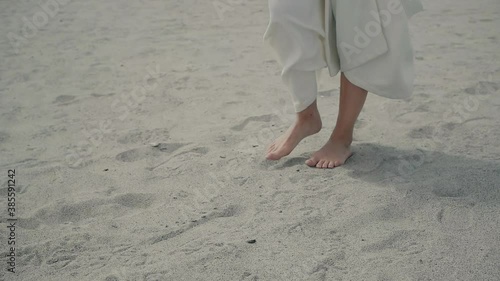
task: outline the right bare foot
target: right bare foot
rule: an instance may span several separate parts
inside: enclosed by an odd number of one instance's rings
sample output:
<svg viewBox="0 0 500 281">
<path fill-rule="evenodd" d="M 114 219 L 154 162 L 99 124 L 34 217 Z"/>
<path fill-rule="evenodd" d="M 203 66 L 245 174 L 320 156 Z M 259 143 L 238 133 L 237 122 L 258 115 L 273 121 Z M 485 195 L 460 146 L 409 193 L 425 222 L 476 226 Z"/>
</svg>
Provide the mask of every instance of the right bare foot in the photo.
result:
<svg viewBox="0 0 500 281">
<path fill-rule="evenodd" d="M 318 133 L 321 129 L 322 125 L 321 119 L 315 103 L 311 107 L 299 113 L 295 122 L 284 134 L 276 139 L 268 148 L 266 158 L 269 160 L 278 160 L 292 152 L 295 147 L 299 144 L 301 140 L 308 136 Z"/>
<path fill-rule="evenodd" d="M 352 156 L 352 153 L 350 149 L 350 145 L 353 140 L 345 140 L 333 137 L 331 137 L 323 147 L 318 151 L 313 154 L 306 162 L 307 165 L 311 167 L 322 168 L 334 168 L 343 165 L 348 158 Z"/>
</svg>

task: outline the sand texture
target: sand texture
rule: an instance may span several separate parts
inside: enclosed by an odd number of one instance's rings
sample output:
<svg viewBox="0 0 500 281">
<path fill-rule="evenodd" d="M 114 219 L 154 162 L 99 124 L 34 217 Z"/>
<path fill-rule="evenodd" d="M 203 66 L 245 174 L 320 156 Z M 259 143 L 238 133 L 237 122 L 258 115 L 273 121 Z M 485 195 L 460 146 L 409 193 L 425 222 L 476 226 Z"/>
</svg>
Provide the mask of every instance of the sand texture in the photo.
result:
<svg viewBox="0 0 500 281">
<path fill-rule="evenodd" d="M 276 163 L 263 159 L 267 145 L 291 124 L 295 116 L 289 96 L 281 80 L 279 64 L 262 39 L 268 20 L 267 1 L 133 0 L 62 0 L 50 15 L 41 6 L 52 0 L 0 1 L 0 186 L 2 218 L 0 226 L 1 280 L 44 281 L 206 281 L 340 280 L 345 281 L 500 281 L 500 2 L 496 0 L 460 0 L 424 1 L 426 11 L 414 16 L 411 26 L 417 75 L 414 93 L 410 101 L 389 100 L 370 94 L 356 126 L 353 157 L 342 167 L 331 170 L 309 169 L 303 161 L 324 144 L 335 124 L 338 102 L 339 78 L 322 74 L 318 102 L 323 121 L 323 131 L 303 141 L 292 154 Z M 7 170 L 16 169 L 16 274 L 7 271 Z"/>
</svg>

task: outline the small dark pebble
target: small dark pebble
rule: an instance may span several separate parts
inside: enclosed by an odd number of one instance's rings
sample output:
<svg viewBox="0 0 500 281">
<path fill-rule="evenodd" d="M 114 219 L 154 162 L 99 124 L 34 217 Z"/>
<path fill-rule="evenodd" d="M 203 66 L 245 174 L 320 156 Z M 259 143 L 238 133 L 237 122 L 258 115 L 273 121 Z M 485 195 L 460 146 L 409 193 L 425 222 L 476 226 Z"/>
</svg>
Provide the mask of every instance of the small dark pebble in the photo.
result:
<svg viewBox="0 0 500 281">
<path fill-rule="evenodd" d="M 298 172 L 301 170 L 299 169 L 295 170 Z"/>
<path fill-rule="evenodd" d="M 204 215 L 200 217 L 205 218 L 207 217 Z"/>
<path fill-rule="evenodd" d="M 225 159 L 227 157 L 225 156 L 220 156 L 220 158 Z"/>
<path fill-rule="evenodd" d="M 282 211 L 279 211 L 279 213 L 282 213 Z"/>
<path fill-rule="evenodd" d="M 104 171 L 108 171 L 110 169 L 105 168 L 107 169 L 104 169 Z"/>
<path fill-rule="evenodd" d="M 253 148 L 254 146 L 254 148 L 259 146 L 257 145 L 252 145 Z"/>
<path fill-rule="evenodd" d="M 365 239 L 361 239 L 361 241 L 365 241 Z"/>
<path fill-rule="evenodd" d="M 173 199 L 177 199 L 177 197 L 173 197 Z"/>
<path fill-rule="evenodd" d="M 250 240 L 248 240 L 247 243 L 252 244 L 256 243 L 256 240 L 254 239 Z"/>
</svg>

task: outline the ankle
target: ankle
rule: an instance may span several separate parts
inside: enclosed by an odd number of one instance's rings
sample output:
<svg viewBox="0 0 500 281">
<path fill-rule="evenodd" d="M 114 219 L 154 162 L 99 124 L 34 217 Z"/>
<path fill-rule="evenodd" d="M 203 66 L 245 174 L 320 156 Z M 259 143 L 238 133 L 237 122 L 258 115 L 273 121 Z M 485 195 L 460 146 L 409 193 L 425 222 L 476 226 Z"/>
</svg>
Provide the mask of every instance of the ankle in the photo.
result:
<svg viewBox="0 0 500 281">
<path fill-rule="evenodd" d="M 342 131 L 336 131 L 335 129 L 330 138 L 332 141 L 342 143 L 347 147 L 349 147 L 352 143 L 353 139 L 353 135 L 352 132 L 346 131 L 348 132 Z"/>
<path fill-rule="evenodd" d="M 318 116 L 311 116 L 303 117 L 305 116 L 301 117 L 297 117 L 296 121 L 295 122 L 295 126 L 301 128 L 307 128 L 307 130 L 313 133 L 316 133 L 320 131 L 322 127 L 322 122 L 320 117 Z"/>
<path fill-rule="evenodd" d="M 316 101 L 315 101 L 305 109 L 303 111 L 297 112 L 297 120 L 302 121 L 313 121 L 317 119 L 320 119 L 320 115 L 317 106 Z"/>
<path fill-rule="evenodd" d="M 306 110 L 308 111 L 305 111 L 297 113 L 296 117 L 296 121 L 299 123 L 310 123 L 312 122 L 317 123 L 321 123 L 321 118 L 318 111 L 310 110 Z"/>
</svg>

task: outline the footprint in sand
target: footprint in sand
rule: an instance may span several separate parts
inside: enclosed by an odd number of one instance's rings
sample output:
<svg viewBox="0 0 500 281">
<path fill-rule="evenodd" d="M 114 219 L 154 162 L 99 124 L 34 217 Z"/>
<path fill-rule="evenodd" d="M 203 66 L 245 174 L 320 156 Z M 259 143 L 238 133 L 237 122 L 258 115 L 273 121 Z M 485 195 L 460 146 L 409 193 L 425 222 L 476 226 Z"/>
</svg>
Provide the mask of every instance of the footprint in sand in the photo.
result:
<svg viewBox="0 0 500 281">
<path fill-rule="evenodd" d="M 500 83 L 493 82 L 489 81 L 480 81 L 473 87 L 466 88 L 464 91 L 468 94 L 471 95 L 484 95 L 493 94 L 500 90 Z"/>
<path fill-rule="evenodd" d="M 77 255 L 73 254 L 68 254 L 61 251 L 57 251 L 53 253 L 53 254 L 45 263 L 50 266 L 57 269 L 63 269 L 73 261 L 76 259 Z"/>
<path fill-rule="evenodd" d="M 41 266 L 43 262 L 43 258 L 39 251 L 34 247 L 24 247 L 26 248 L 22 248 L 18 253 L 19 258 L 20 256 L 20 262 L 23 264 L 28 265 Z"/>
<path fill-rule="evenodd" d="M 152 272 L 154 273 L 149 273 L 145 275 L 144 281 L 166 281 L 165 277 L 160 273 L 156 273 Z"/>
<path fill-rule="evenodd" d="M 436 215 L 437 220 L 441 225 L 445 229 L 453 231 L 460 230 L 466 230 L 471 228 L 474 224 L 474 207 L 470 204 L 468 205 L 461 205 L 447 206 L 440 209 Z"/>
<path fill-rule="evenodd" d="M 101 216 L 110 217 L 119 217 L 126 213 L 129 209 L 141 209 L 149 207 L 154 202 L 154 194 L 146 193 L 125 193 L 109 199 L 94 199 L 73 203 L 62 203 L 41 208 L 31 217 L 23 218 L 19 218 L 19 225 L 21 228 L 32 229 L 38 228 L 40 224 L 53 225 L 57 224 L 74 223 Z"/>
<path fill-rule="evenodd" d="M 411 130 L 407 135 L 409 137 L 415 139 L 427 139 L 432 138 L 432 135 L 435 129 L 433 126 L 424 126 L 422 127 L 416 128 Z"/>
<path fill-rule="evenodd" d="M 146 208 L 150 206 L 153 202 L 154 200 L 154 196 L 153 194 L 145 193 L 126 193 L 128 194 L 117 195 L 114 199 L 113 197 L 112 202 L 117 203 L 126 207 L 131 208 Z"/>
<path fill-rule="evenodd" d="M 21 246 L 18 250 L 18 256 L 20 263 L 27 266 L 48 267 L 52 270 L 58 270 L 66 268 L 68 265 L 72 264 L 71 269 L 73 270 L 79 268 L 79 265 L 73 263 L 78 257 L 81 254 L 88 249 L 88 245 L 91 238 L 89 234 L 77 234 L 73 235 L 67 235 L 57 240 L 49 240 L 33 244 L 29 246 Z"/>
<path fill-rule="evenodd" d="M 422 236 L 426 235 L 423 231 L 413 230 L 399 230 L 391 232 L 388 236 L 379 238 L 378 241 L 374 242 L 362 247 L 360 251 L 367 253 L 382 253 L 388 251 L 388 250 L 397 251 L 399 255 L 417 255 L 425 250 L 423 245 L 419 245 L 414 241 L 422 241 Z M 373 238 L 371 239 L 377 240 L 377 238 Z"/>
<path fill-rule="evenodd" d="M 240 278 L 239 281 L 255 281 L 259 280 L 259 279 L 258 275 L 255 275 L 247 271 L 245 271 Z"/>
<path fill-rule="evenodd" d="M 122 267 L 118 268 L 114 268 L 111 273 L 111 274 L 107 276 L 104 280 L 105 281 L 124 281 L 131 280 L 131 275 L 128 268 Z"/>
<path fill-rule="evenodd" d="M 168 129 L 164 128 L 156 128 L 158 129 L 146 130 L 141 130 L 137 129 L 133 130 L 122 136 L 118 138 L 117 142 L 124 144 L 145 144 L 159 140 L 165 140 L 169 138 L 169 133 Z"/>
<path fill-rule="evenodd" d="M 146 148 L 140 148 L 128 150 L 121 153 L 116 156 L 116 160 L 123 162 L 134 162 L 147 158 L 155 157 L 159 157 L 160 155 L 159 151 L 155 149 L 148 147 L 144 147 Z"/>
<path fill-rule="evenodd" d="M 92 93 L 91 96 L 93 97 L 97 97 L 97 98 L 101 97 L 112 96 L 116 94 L 114 93 L 100 94 L 96 93 Z"/>
<path fill-rule="evenodd" d="M 256 116 L 254 116 L 246 118 L 245 120 L 238 125 L 231 127 L 231 129 L 237 131 L 241 131 L 251 122 L 271 122 L 272 119 L 277 116 L 270 114 L 266 115 Z"/>
<path fill-rule="evenodd" d="M 311 253 L 306 257 L 303 260 L 296 268 L 292 269 L 296 275 L 302 276 L 301 280 L 329 280 L 335 276 L 337 277 L 348 274 L 348 269 L 346 263 L 347 258 L 346 253 L 348 247 L 345 240 L 345 236 L 332 229 L 328 242 L 324 247 L 328 253 L 324 255 L 319 255 Z M 292 278 L 296 276 L 289 276 Z"/>
<path fill-rule="evenodd" d="M 155 238 L 151 239 L 150 244 L 152 245 L 164 241 L 168 240 L 184 233 L 188 231 L 193 228 L 219 218 L 226 218 L 238 216 L 242 213 L 242 208 L 238 205 L 230 205 L 224 209 L 220 211 L 214 211 L 210 213 L 206 214 L 201 218 L 196 220 L 192 220 L 187 226 L 173 230 L 168 230 L 168 232 L 159 236 Z M 181 211 L 180 216 L 185 216 L 186 214 Z M 179 212 L 179 210 L 176 210 L 177 208 L 172 207 L 172 210 Z M 169 225 L 175 226 L 175 224 L 169 223 Z"/>
<path fill-rule="evenodd" d="M 151 146 L 147 147 L 133 149 L 125 151 L 119 154 L 115 158 L 122 162 L 135 162 L 140 160 L 145 159 L 157 158 L 163 155 L 171 155 L 175 151 L 182 147 L 188 145 L 183 143 L 162 143 L 156 144 L 152 147 Z M 153 166 L 154 167 L 148 167 L 149 170 L 153 170 L 178 157 L 186 154 L 190 154 L 206 155 L 210 150 L 205 147 L 195 147 L 195 148 L 175 154 L 175 157 L 169 159 Z"/>
<path fill-rule="evenodd" d="M 128 150 L 123 152 L 114 157 L 118 160 L 122 162 L 133 162 L 148 158 L 154 157 L 155 158 L 161 156 L 164 152 L 169 154 L 173 152 L 186 145 L 188 145 L 184 143 L 161 143 L 153 147 L 149 146 L 145 147 Z"/>
<path fill-rule="evenodd" d="M 426 250 L 424 245 L 414 241 L 426 241 L 425 237 L 427 234 L 423 231 L 408 229 L 410 230 L 399 230 L 390 232 L 386 235 L 379 237 L 370 237 L 362 243 L 369 243 L 361 248 L 365 257 L 373 256 L 373 258 L 368 258 L 360 274 L 356 280 L 371 280 L 376 281 L 380 280 L 401 281 L 407 281 L 414 280 L 407 275 L 402 271 L 394 271 L 391 263 L 403 260 L 415 260 L 420 254 Z M 375 242 L 369 242 L 370 240 Z"/>
<path fill-rule="evenodd" d="M 178 171 L 176 172 L 180 172 L 184 169 L 177 169 L 183 166 L 187 166 L 191 165 L 189 161 L 192 161 L 193 156 L 199 156 L 206 155 L 210 150 L 205 147 L 194 147 L 194 148 L 176 153 L 173 156 L 166 159 L 162 159 L 161 163 L 156 163 L 149 167 L 146 167 L 147 170 L 152 171 L 160 167 L 167 168 L 171 172 Z M 154 148 L 155 148 L 165 152 L 177 150 L 174 146 L 172 149 L 171 144 L 160 144 L 156 146 L 156 143 Z"/>
<path fill-rule="evenodd" d="M 61 105 L 66 105 L 74 101 L 75 100 L 75 96 L 67 95 L 61 95 L 55 98 L 54 103 Z"/>
<path fill-rule="evenodd" d="M 193 153 L 203 155 L 207 155 L 210 150 L 206 147 L 196 147 L 187 151 L 182 152 L 176 155 L 177 156 L 183 155 L 184 154 Z"/>
</svg>

